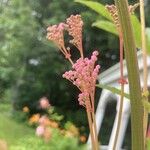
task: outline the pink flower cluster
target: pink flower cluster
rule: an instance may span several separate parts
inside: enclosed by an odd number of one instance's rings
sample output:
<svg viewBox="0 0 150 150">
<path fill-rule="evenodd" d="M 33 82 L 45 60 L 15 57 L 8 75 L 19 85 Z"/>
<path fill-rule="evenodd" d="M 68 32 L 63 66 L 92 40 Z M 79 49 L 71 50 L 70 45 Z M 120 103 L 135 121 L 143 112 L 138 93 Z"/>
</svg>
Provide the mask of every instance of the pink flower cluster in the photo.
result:
<svg viewBox="0 0 150 150">
<path fill-rule="evenodd" d="M 46 123 L 48 120 L 47 116 L 42 116 L 39 120 L 39 125 L 36 129 L 36 135 L 41 137 L 44 136 L 46 125 Z"/>
<path fill-rule="evenodd" d="M 97 77 L 99 72 L 100 67 L 98 64 L 95 68 L 95 63 L 97 60 L 98 52 L 94 51 L 90 59 L 86 58 L 85 59 L 83 55 L 82 38 L 82 34 L 83 22 L 80 15 L 71 15 L 66 21 L 66 23 L 61 23 L 58 25 L 49 26 L 47 30 L 48 31 L 47 36 L 48 40 L 50 40 L 54 42 L 59 48 L 66 58 L 71 62 L 73 70 L 71 71 L 66 72 L 63 76 L 65 78 L 69 80 L 75 85 L 78 87 L 81 92 L 79 95 L 78 100 L 80 105 L 84 106 L 89 111 L 95 112 L 94 111 L 94 104 L 95 86 Z M 70 49 L 71 48 L 65 48 L 64 40 L 64 36 L 63 34 L 64 30 L 68 30 L 69 35 L 71 35 L 73 39 L 69 42 L 72 43 L 79 50 L 81 57 L 81 58 L 77 60 L 75 64 L 73 62 L 71 58 Z"/>
<path fill-rule="evenodd" d="M 79 104 L 85 107 L 90 111 L 95 111 L 93 110 L 94 106 L 94 100 L 95 86 L 97 77 L 99 72 L 100 66 L 98 65 L 95 66 L 95 62 L 97 61 L 98 52 L 96 51 L 94 51 L 90 59 L 86 58 L 82 59 L 83 58 L 78 59 L 74 65 L 72 66 L 73 70 L 71 71 L 66 72 L 63 74 L 63 78 L 65 78 L 72 82 L 72 83 L 78 87 L 81 92 L 78 98 Z"/>
<path fill-rule="evenodd" d="M 84 51 L 83 50 L 82 45 L 82 32 L 83 22 L 80 15 L 71 15 L 67 20 L 67 25 L 68 25 L 67 29 L 69 33 L 73 38 L 70 42 L 71 43 L 77 47 L 80 52 Z"/>
<path fill-rule="evenodd" d="M 66 21 L 66 23 L 61 23 L 58 25 L 49 26 L 47 29 L 47 39 L 54 42 L 65 56 L 67 58 L 65 59 L 70 59 L 69 61 L 73 64 L 70 58 L 71 56 L 70 52 L 70 48 L 65 48 L 64 37 L 64 30 L 67 30 L 68 32 L 73 38 L 70 42 L 71 43 L 75 46 L 76 46 L 79 51 L 80 51 L 81 57 L 83 57 L 82 39 L 82 30 L 83 22 L 80 15 L 71 15 Z"/>
<path fill-rule="evenodd" d="M 47 35 L 47 39 L 52 41 L 61 49 L 63 46 L 64 48 L 64 35 L 63 30 L 64 32 L 65 24 L 63 23 L 61 23 L 58 25 L 49 26 L 47 29 L 47 33 L 48 31 Z"/>
<path fill-rule="evenodd" d="M 49 122 L 49 118 L 46 116 L 42 116 L 39 120 L 39 125 L 36 129 L 36 135 L 40 137 L 42 137 L 46 140 L 44 141 L 48 141 L 50 139 L 51 135 L 51 131 L 49 127 L 48 128 Z"/>
</svg>

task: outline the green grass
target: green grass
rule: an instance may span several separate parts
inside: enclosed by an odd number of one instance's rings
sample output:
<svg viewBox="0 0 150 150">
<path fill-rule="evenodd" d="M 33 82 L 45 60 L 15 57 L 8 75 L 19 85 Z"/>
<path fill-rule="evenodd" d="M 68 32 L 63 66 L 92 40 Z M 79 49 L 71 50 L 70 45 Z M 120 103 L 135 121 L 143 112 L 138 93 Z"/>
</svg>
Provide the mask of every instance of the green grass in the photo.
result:
<svg viewBox="0 0 150 150">
<path fill-rule="evenodd" d="M 25 125 L 26 124 L 19 123 L 14 120 L 9 116 L 11 116 L 10 113 L 10 109 L 11 109 L 9 105 L 7 104 L 0 104 L 0 139 L 2 139 L 6 141 L 8 145 L 8 146 L 16 144 L 18 141 L 19 140 L 26 137 L 26 136 L 28 137 L 29 136 L 33 136 L 34 134 L 34 130 L 33 130 Z"/>
</svg>

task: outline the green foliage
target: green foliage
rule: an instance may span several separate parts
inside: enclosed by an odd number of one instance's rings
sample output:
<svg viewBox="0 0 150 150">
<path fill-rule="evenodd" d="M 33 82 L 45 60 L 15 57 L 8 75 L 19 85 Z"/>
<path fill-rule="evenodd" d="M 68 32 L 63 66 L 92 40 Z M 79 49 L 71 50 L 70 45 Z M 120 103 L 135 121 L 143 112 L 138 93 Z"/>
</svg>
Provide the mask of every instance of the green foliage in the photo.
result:
<svg viewBox="0 0 150 150">
<path fill-rule="evenodd" d="M 3 103 L 0 102 L 0 113 L 2 113 L 6 112 L 11 109 L 11 106 L 7 104 Z"/>
<path fill-rule="evenodd" d="M 131 21 L 133 28 L 133 32 L 135 39 L 136 46 L 139 48 L 141 48 L 142 43 L 141 40 L 141 25 L 138 18 L 134 15 L 131 15 Z"/>
<path fill-rule="evenodd" d="M 146 31 L 147 43 L 147 47 L 148 49 L 147 50 L 150 55 L 150 28 L 147 28 Z"/>
<path fill-rule="evenodd" d="M 64 116 L 63 115 L 59 115 L 55 110 L 55 108 L 51 106 L 50 109 L 48 109 L 49 118 L 56 121 L 60 121 L 63 120 Z"/>
<path fill-rule="evenodd" d="M 62 58 L 58 53 L 55 48 L 46 41 L 45 28 L 46 30 L 46 24 L 44 24 L 47 20 L 47 14 L 51 14 L 51 6 L 49 1 L 44 1 L 47 3 L 47 7 L 44 9 L 45 5 L 39 1 L 35 1 L 33 7 L 32 2 L 28 3 L 24 0 L 14 0 L 4 3 L 1 6 L 2 11 L 0 21 L 0 26 L 2 38 L 0 42 L 1 51 L 0 49 L 1 57 L 0 62 L 0 77 L 1 91 L 4 92 L 6 88 L 10 88 L 12 93 L 11 98 L 15 109 L 21 109 L 23 106 L 28 104 L 31 108 L 35 108 L 36 102 L 42 96 L 47 96 L 52 98 L 51 102 L 53 103 L 62 104 L 60 97 L 68 102 L 69 98 L 67 92 L 67 87 L 65 87 L 61 75 L 65 70 L 62 68 L 67 68 L 67 66 Z M 54 4 L 58 11 L 60 6 L 55 1 Z M 57 22 L 58 18 L 54 16 L 52 20 Z M 65 18 L 65 14 L 61 18 Z M 56 90 L 58 93 L 54 94 Z M 42 29 L 44 25 L 45 29 Z M 70 91 L 72 89 L 69 87 Z M 55 101 L 57 98 L 57 102 Z M 60 17 L 61 15 L 57 16 Z"/>
<path fill-rule="evenodd" d="M 116 27 L 113 23 L 109 21 L 101 20 L 102 21 L 97 21 L 92 24 L 92 26 L 94 26 L 101 29 L 116 35 L 118 36 L 118 31 L 117 33 Z"/>
<path fill-rule="evenodd" d="M 6 140 L 6 141 L 8 145 L 9 146 L 14 144 L 20 139 L 24 136 L 25 139 L 26 137 L 34 135 L 34 131 L 25 125 L 14 121 L 10 116 L 11 115 L 7 112 L 10 110 L 10 105 L 2 104 L 0 104 L 0 121 L 1 119 L 0 128 L 0 139 L 2 139 Z"/>
<path fill-rule="evenodd" d="M 146 142 L 147 150 L 150 150 L 150 138 L 147 138 Z"/>
<path fill-rule="evenodd" d="M 112 19 L 109 13 L 106 9 L 105 6 L 100 3 L 92 1 L 86 0 L 76 0 L 74 1 L 85 5 L 90 8 L 96 12 L 100 15 L 103 16 L 103 17 L 109 19 L 107 20 L 112 20 Z"/>
<path fill-rule="evenodd" d="M 29 116 L 28 114 L 21 111 L 17 111 L 13 110 L 11 116 L 15 121 L 19 123 L 24 122 L 26 122 Z"/>
<path fill-rule="evenodd" d="M 128 9 L 129 9 L 128 2 L 126 1 L 121 1 L 115 0 L 115 3 L 118 11 L 118 15 L 120 20 L 120 24 L 122 31 L 123 38 L 124 40 L 125 56 L 127 68 L 129 84 L 129 90 L 131 102 L 131 118 L 132 144 L 132 149 L 140 150 L 144 150 L 144 143 L 143 124 L 143 110 L 144 108 L 142 102 L 142 98 L 140 81 L 140 77 L 139 73 L 138 62 L 136 52 L 136 45 L 133 33 L 132 25 L 129 12 Z"/>
<path fill-rule="evenodd" d="M 95 85 L 100 88 L 108 90 L 115 94 L 121 95 L 121 90 L 114 87 L 112 87 L 108 85 L 100 84 Z M 129 94 L 125 93 L 124 92 L 124 97 L 128 98 L 129 100 Z"/>
<path fill-rule="evenodd" d="M 0 128 L 0 139 L 2 139 L 6 141 L 10 150 L 50 150 L 48 149 L 55 150 L 67 150 L 65 149 L 76 150 L 80 149 L 82 150 L 86 149 L 85 145 L 79 145 L 78 140 L 77 138 L 71 137 L 67 137 L 61 134 L 59 130 L 55 129 L 52 131 L 51 140 L 47 143 L 42 139 L 35 136 L 35 131 L 27 126 L 23 123 L 19 123 L 15 121 L 10 116 L 9 112 L 8 112 L 10 109 L 10 105 L 6 104 L 0 104 L 0 121 L 1 119 Z M 20 114 L 15 114 L 18 115 Z"/>
<path fill-rule="evenodd" d="M 19 143 L 15 145 L 10 147 L 10 150 L 38 150 L 40 147 L 40 150 L 85 150 L 85 146 L 80 146 L 79 147 L 78 142 L 76 138 L 71 138 L 62 136 L 56 129 L 55 132 L 54 130 L 51 138 L 50 141 L 46 143 L 45 141 L 40 138 L 36 137 L 30 137 L 22 139 L 17 142 Z"/>
<path fill-rule="evenodd" d="M 92 24 L 94 26 L 98 28 L 106 31 L 111 33 L 115 35 L 118 35 L 116 29 L 115 30 L 115 25 L 113 25 L 112 19 L 104 5 L 103 5 L 100 3 L 88 0 L 76 0 L 74 1 L 82 4 L 83 4 L 96 12 L 101 16 L 103 16 L 105 20 L 102 19 L 97 21 Z M 131 20 L 133 28 L 134 26 L 133 30 L 135 38 L 136 46 L 139 48 L 141 48 L 141 25 L 138 18 L 137 19 L 136 15 L 131 15 Z M 147 36 L 147 48 L 148 48 L 147 50 L 149 54 L 150 52 L 150 47 L 149 40 L 149 36 Z M 147 35 L 148 35 L 149 31 L 147 29 Z"/>
<path fill-rule="evenodd" d="M 146 102 L 143 98 L 143 102 L 142 100 L 144 108 L 146 109 L 149 114 L 150 112 L 150 104 L 147 100 Z"/>
</svg>

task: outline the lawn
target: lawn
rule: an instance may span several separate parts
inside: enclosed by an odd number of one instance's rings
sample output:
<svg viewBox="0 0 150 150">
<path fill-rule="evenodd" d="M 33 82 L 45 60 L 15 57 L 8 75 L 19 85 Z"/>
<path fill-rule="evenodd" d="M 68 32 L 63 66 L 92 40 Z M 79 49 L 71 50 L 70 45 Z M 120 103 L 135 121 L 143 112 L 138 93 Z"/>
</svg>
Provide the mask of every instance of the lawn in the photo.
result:
<svg viewBox="0 0 150 150">
<path fill-rule="evenodd" d="M 10 106 L 6 104 L 0 104 L 0 139 L 5 140 L 7 142 L 8 146 L 16 144 L 18 140 L 21 140 L 19 139 L 24 138 L 29 136 L 33 136 L 34 134 L 34 130 L 31 129 L 33 128 L 30 128 L 24 124 L 17 122 L 10 117 L 11 113 L 10 115 Z"/>
</svg>

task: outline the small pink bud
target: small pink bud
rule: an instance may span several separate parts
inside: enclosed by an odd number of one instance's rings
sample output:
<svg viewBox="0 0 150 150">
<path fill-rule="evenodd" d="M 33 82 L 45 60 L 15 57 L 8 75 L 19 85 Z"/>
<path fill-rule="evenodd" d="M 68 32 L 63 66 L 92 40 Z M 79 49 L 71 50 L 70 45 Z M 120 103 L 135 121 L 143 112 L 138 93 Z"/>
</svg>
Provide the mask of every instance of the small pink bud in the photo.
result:
<svg viewBox="0 0 150 150">
<path fill-rule="evenodd" d="M 49 101 L 46 97 L 42 97 L 40 100 L 40 107 L 43 109 L 48 109 L 50 106 Z"/>
<path fill-rule="evenodd" d="M 91 60 L 95 62 L 96 60 L 97 62 L 97 57 L 94 55 L 92 55 Z"/>
<path fill-rule="evenodd" d="M 94 51 L 92 54 L 96 56 L 99 54 L 98 51 Z"/>
<path fill-rule="evenodd" d="M 44 126 L 38 126 L 36 129 L 36 135 L 39 136 L 43 136 L 45 131 L 45 130 Z"/>
<path fill-rule="evenodd" d="M 62 23 L 61 22 L 58 26 L 58 27 L 60 30 L 64 30 L 64 29 L 66 26 L 66 24 Z"/>
</svg>

